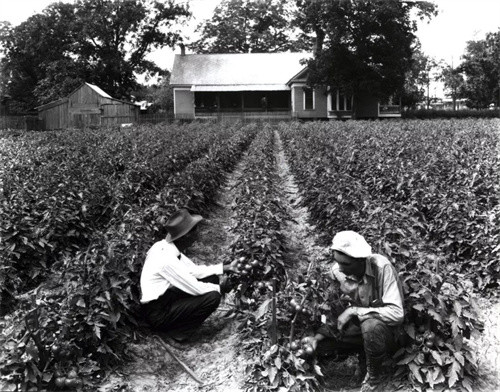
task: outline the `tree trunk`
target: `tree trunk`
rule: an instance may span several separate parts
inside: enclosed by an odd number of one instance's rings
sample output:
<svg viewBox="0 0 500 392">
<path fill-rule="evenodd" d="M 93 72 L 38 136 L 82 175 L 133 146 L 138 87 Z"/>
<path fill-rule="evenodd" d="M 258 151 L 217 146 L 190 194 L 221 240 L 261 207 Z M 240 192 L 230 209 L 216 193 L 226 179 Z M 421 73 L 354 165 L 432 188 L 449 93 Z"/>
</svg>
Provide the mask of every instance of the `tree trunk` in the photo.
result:
<svg viewBox="0 0 500 392">
<path fill-rule="evenodd" d="M 354 120 L 356 120 L 358 116 L 357 115 L 357 98 L 356 100 L 357 95 L 353 93 L 352 98 L 352 104 L 351 111 L 352 109 L 352 114 L 351 118 Z"/>
<path fill-rule="evenodd" d="M 430 83 L 428 79 L 427 84 L 427 111 L 429 108 L 430 102 L 429 91 L 430 87 Z"/>
</svg>

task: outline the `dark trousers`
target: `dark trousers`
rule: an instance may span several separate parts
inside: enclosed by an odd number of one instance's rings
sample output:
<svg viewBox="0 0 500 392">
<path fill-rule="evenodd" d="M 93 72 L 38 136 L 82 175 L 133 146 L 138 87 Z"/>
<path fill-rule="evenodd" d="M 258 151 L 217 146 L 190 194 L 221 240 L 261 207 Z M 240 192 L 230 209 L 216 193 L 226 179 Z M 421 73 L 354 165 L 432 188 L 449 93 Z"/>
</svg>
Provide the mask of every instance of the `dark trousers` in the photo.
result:
<svg viewBox="0 0 500 392">
<path fill-rule="evenodd" d="M 196 296 L 191 295 L 177 288 L 173 287 L 167 290 L 164 294 L 157 299 L 143 305 L 143 310 L 145 318 L 154 329 L 161 331 L 168 332 L 174 339 L 183 340 L 187 339 L 192 332 L 203 323 L 204 320 L 217 309 L 221 299 L 220 293 L 216 291 L 212 291 L 202 295 Z M 204 282 L 218 284 L 219 280 L 218 276 L 214 275 L 199 280 Z"/>
<path fill-rule="evenodd" d="M 327 337 L 318 342 L 316 353 L 320 357 L 327 357 L 339 354 L 346 355 L 354 353 L 358 353 L 361 357 L 380 358 L 393 354 L 397 349 L 395 338 L 395 328 L 388 325 L 382 321 L 376 318 L 369 318 L 358 324 L 353 323 L 349 323 L 345 333 L 339 338 Z"/>
</svg>

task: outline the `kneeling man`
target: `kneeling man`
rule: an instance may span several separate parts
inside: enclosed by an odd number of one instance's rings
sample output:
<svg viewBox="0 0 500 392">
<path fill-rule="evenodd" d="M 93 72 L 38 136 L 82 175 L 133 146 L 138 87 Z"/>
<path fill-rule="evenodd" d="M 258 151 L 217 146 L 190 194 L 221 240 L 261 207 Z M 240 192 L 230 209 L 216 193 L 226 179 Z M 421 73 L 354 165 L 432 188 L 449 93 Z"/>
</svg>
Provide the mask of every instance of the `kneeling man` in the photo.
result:
<svg viewBox="0 0 500 392">
<path fill-rule="evenodd" d="M 217 309 L 221 299 L 221 286 L 219 282 L 219 276 L 228 271 L 235 271 L 235 265 L 225 265 L 221 263 L 213 265 L 197 265 L 182 253 L 198 238 L 197 225 L 203 218 L 199 215 L 192 215 L 185 209 L 181 209 L 173 214 L 166 223 L 167 235 L 165 239 L 155 243 L 148 251 L 141 275 L 140 282 L 142 295 L 141 300 L 142 308 L 146 319 L 154 329 L 168 332 L 169 336 L 178 342 L 186 341 L 195 329 L 200 326 L 207 317 Z"/>
<path fill-rule="evenodd" d="M 360 391 L 372 391 L 376 389 L 382 380 L 383 361 L 396 351 L 395 333 L 398 326 L 402 325 L 404 317 L 402 285 L 394 267 L 386 257 L 378 254 L 372 254 L 371 247 L 360 234 L 352 231 L 342 231 L 335 235 L 332 242 L 332 246 L 334 263 L 332 269 L 333 277 L 340 282 L 341 290 L 348 298 L 351 305 L 338 317 L 336 326 L 325 326 L 319 329 L 314 337 L 309 338 L 311 345 L 315 348 L 318 358 L 353 353 L 359 354 L 361 372 L 367 371 Z"/>
</svg>

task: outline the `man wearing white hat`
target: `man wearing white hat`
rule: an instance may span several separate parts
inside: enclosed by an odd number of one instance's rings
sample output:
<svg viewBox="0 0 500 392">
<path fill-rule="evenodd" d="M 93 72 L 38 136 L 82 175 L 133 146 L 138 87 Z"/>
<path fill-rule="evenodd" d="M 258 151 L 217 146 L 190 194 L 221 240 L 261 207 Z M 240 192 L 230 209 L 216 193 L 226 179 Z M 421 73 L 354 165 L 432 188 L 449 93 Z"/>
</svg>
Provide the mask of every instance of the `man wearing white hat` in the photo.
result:
<svg viewBox="0 0 500 392">
<path fill-rule="evenodd" d="M 395 341 L 395 334 L 397 327 L 403 323 L 404 316 L 403 303 L 403 290 L 395 268 L 387 258 L 378 254 L 372 254 L 371 247 L 360 234 L 353 231 L 343 231 L 337 233 L 333 239 L 331 248 L 333 252 L 334 263 L 332 269 L 333 277 L 340 282 L 342 291 L 348 298 L 351 305 L 338 317 L 336 326 L 325 326 L 319 329 L 314 337 L 309 338 L 311 344 L 316 350 L 318 357 L 327 357 L 333 355 L 343 355 L 357 352 L 360 360 L 359 369 L 361 373 L 367 371 L 360 391 L 375 391 L 382 380 L 383 361 L 397 349 Z"/>
<path fill-rule="evenodd" d="M 177 342 L 186 341 L 194 330 L 203 323 L 206 318 L 217 309 L 221 298 L 221 287 L 224 292 L 223 283 L 219 284 L 219 276 L 229 271 L 236 272 L 235 262 L 229 265 L 218 264 L 210 265 L 197 265 L 181 253 L 197 240 L 197 225 L 203 218 L 199 215 L 192 215 L 185 209 L 180 209 L 171 216 L 166 224 L 168 233 L 165 239 L 154 244 L 148 252 L 143 267 L 140 280 L 142 309 L 146 319 L 154 329 L 168 332 L 169 336 Z"/>
</svg>

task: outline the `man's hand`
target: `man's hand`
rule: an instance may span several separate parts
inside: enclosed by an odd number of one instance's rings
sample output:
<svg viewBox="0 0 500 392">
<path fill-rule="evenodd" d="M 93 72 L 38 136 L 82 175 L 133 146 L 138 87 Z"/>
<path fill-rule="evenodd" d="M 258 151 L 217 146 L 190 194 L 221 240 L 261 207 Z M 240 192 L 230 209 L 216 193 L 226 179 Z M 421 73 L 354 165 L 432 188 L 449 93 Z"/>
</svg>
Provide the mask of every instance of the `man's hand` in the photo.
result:
<svg viewBox="0 0 500 392">
<path fill-rule="evenodd" d="M 356 316 L 356 312 L 354 308 L 353 307 L 349 307 L 338 317 L 337 322 L 337 326 L 339 331 L 341 332 L 343 331 L 347 324 L 351 319 L 352 318 Z"/>
<path fill-rule="evenodd" d="M 236 266 L 239 263 L 237 262 L 239 261 L 235 260 L 230 264 L 223 265 L 223 270 L 226 274 L 228 272 L 234 273 L 238 273 L 238 270 Z"/>
<path fill-rule="evenodd" d="M 301 342 L 305 345 L 307 344 L 311 346 L 315 352 L 319 341 L 323 340 L 324 338 L 324 336 L 323 335 L 318 333 L 314 337 L 312 336 L 308 337 L 304 337 Z"/>
</svg>

